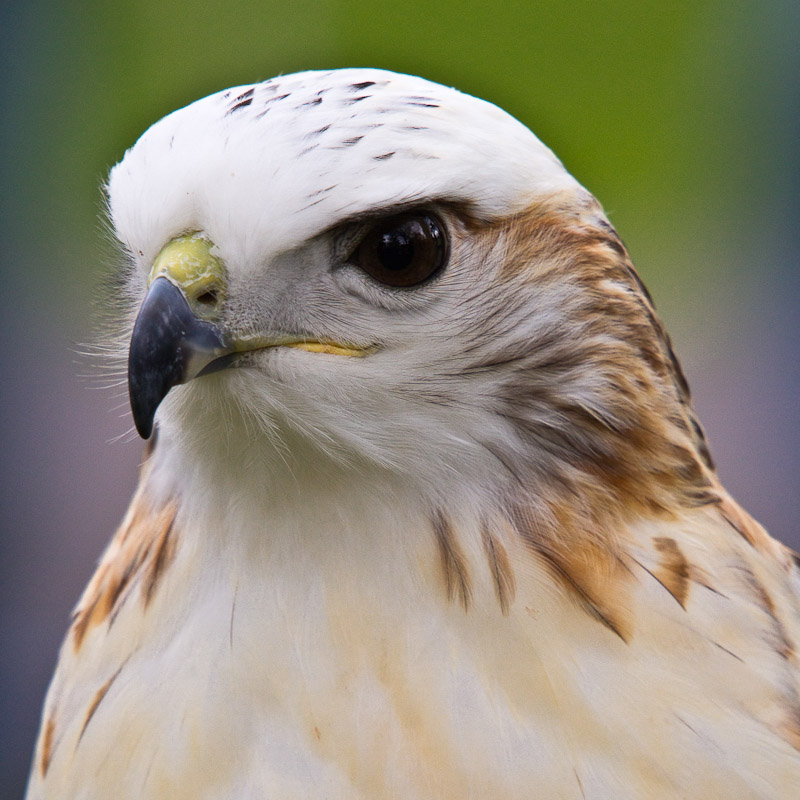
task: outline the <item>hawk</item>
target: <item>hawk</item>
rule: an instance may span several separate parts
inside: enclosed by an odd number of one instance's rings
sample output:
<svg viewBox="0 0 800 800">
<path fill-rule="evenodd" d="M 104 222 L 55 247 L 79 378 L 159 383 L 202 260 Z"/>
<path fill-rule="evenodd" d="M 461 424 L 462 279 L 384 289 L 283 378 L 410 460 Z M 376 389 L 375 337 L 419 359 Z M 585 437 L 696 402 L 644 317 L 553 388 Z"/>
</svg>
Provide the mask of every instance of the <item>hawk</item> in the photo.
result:
<svg viewBox="0 0 800 800">
<path fill-rule="evenodd" d="M 796 556 L 743 511 L 721 486 L 671 343 L 622 243 L 597 202 L 526 127 L 490 103 L 421 79 L 378 70 L 352 69 L 290 75 L 213 94 L 152 125 L 112 171 L 107 186 L 110 219 L 127 261 L 117 289 L 133 419 L 149 446 L 132 504 L 76 608 L 46 700 L 29 786 L 28 798 L 404 798 L 615 798 L 791 798 L 800 787 L 800 583 Z"/>
</svg>

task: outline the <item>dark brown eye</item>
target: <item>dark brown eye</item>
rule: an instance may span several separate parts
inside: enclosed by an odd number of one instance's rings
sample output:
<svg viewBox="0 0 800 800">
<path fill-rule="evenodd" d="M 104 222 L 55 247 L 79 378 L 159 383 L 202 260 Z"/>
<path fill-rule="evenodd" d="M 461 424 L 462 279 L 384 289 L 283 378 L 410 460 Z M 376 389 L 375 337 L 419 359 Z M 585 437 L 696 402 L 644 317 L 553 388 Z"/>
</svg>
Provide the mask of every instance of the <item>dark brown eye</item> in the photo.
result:
<svg viewBox="0 0 800 800">
<path fill-rule="evenodd" d="M 407 213 L 382 220 L 368 233 L 356 250 L 350 261 L 378 281 L 391 287 L 410 287 L 423 282 L 444 266 L 448 249 L 443 227 L 432 215 L 425 213 Z"/>
</svg>

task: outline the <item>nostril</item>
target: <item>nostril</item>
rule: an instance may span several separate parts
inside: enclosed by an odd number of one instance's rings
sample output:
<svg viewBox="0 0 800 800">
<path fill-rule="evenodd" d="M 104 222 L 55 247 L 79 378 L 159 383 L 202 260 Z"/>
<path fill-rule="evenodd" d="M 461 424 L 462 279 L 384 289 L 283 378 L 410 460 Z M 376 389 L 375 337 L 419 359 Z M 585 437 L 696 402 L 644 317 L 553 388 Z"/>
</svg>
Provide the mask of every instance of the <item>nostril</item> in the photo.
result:
<svg viewBox="0 0 800 800">
<path fill-rule="evenodd" d="M 196 301 L 202 305 L 208 306 L 216 304 L 218 301 L 218 292 L 214 290 L 208 290 L 197 296 Z"/>
</svg>

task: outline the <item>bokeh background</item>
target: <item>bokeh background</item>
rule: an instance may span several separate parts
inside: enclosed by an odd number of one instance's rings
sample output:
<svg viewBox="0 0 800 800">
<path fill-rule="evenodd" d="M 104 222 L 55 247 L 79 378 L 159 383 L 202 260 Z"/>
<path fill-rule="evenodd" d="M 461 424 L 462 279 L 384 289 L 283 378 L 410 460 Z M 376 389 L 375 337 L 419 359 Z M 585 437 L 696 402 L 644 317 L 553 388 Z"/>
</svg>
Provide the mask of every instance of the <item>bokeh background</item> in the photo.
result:
<svg viewBox="0 0 800 800">
<path fill-rule="evenodd" d="M 2 4 L 2 143 L 0 390 L 2 394 L 0 583 L 0 798 L 18 798 L 23 791 L 42 699 L 70 611 L 131 494 L 142 446 L 130 433 L 124 389 L 99 389 L 79 345 L 92 337 L 92 303 L 108 255 L 102 236 L 100 182 L 145 127 L 175 108 L 216 90 L 294 70 L 362 65 L 417 73 L 494 101 L 530 125 L 604 205 L 627 244 L 671 332 L 689 377 L 723 479 L 744 505 L 781 539 L 800 546 L 799 308 L 800 168 L 800 5 L 794 0 L 687 0 L 654 4 L 631 0 L 510 0 L 501 4 L 460 0 L 433 2 L 197 0 L 31 0 Z"/>
</svg>

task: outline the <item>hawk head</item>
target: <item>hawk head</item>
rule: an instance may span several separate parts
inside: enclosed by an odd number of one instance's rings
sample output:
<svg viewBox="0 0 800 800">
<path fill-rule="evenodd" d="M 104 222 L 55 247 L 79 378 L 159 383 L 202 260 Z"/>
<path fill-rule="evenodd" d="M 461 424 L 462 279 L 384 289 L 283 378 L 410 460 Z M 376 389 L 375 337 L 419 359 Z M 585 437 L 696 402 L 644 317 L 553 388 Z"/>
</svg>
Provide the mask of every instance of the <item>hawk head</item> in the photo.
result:
<svg viewBox="0 0 800 800">
<path fill-rule="evenodd" d="M 296 74 L 212 95 L 170 115 L 149 129 L 111 173 L 108 190 L 111 220 L 130 260 L 127 294 L 134 299 L 129 357 L 130 396 L 137 429 L 147 439 L 156 418 L 160 435 L 199 455 L 222 450 L 280 470 L 289 451 L 367 470 L 383 470 L 425 493 L 517 494 L 552 511 L 564 497 L 590 497 L 591 510 L 705 501 L 711 463 L 666 335 L 619 239 L 595 200 L 527 128 L 492 104 L 415 77 L 361 69 Z"/>
</svg>

